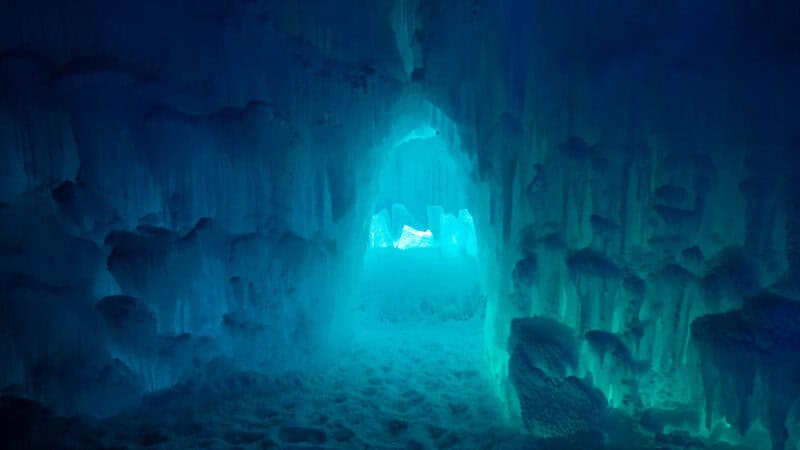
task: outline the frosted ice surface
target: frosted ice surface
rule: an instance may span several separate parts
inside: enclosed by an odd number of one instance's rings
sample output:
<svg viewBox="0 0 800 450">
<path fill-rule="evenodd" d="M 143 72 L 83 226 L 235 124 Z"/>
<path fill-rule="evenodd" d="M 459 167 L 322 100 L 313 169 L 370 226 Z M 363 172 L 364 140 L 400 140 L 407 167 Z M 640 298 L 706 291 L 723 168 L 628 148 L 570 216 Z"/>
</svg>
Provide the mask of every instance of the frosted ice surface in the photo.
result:
<svg viewBox="0 0 800 450">
<path fill-rule="evenodd" d="M 430 230 L 417 230 L 407 225 L 404 224 L 400 238 L 394 244 L 395 248 L 402 250 L 413 248 L 423 248 L 432 246 L 433 240 L 433 236 Z"/>
<path fill-rule="evenodd" d="M 394 245 L 390 226 L 389 216 L 385 209 L 380 212 L 373 215 L 370 223 L 369 238 L 371 247 L 385 248 Z"/>
</svg>

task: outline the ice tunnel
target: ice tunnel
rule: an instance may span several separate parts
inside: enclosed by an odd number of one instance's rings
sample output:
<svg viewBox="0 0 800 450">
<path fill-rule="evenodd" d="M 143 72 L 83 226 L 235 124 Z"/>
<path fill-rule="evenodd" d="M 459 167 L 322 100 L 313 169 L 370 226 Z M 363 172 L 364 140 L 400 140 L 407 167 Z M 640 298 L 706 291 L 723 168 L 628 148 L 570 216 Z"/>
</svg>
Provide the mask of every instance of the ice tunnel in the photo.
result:
<svg viewBox="0 0 800 450">
<path fill-rule="evenodd" d="M 800 450 L 800 88 L 800 8 L 795 0 L 617 1 L 558 0 L 161 0 L 8 0 L 0 3 L 0 449 L 491 449 Z"/>
<path fill-rule="evenodd" d="M 414 128 L 387 152 L 377 180 L 375 206 L 370 223 L 369 244 L 365 252 L 362 272 L 360 296 L 367 324 L 381 324 L 382 333 L 387 333 L 391 325 L 404 324 L 406 331 L 421 332 L 420 328 L 432 328 L 439 333 L 439 340 L 462 341 L 464 332 L 474 339 L 482 334 L 481 318 L 485 307 L 485 294 L 481 280 L 477 239 L 474 221 L 468 210 L 468 194 L 474 188 L 468 176 L 469 164 L 455 142 L 450 142 L 430 126 Z M 447 325 L 455 322 L 469 322 L 460 328 Z"/>
</svg>

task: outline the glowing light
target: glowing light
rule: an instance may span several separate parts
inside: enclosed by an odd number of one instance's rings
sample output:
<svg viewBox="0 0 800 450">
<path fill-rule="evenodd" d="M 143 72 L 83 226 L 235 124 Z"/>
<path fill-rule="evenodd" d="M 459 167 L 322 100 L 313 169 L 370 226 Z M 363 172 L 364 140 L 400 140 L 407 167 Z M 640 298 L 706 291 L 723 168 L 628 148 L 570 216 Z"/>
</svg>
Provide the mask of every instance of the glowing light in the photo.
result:
<svg viewBox="0 0 800 450">
<path fill-rule="evenodd" d="M 445 254 L 452 256 L 464 253 L 475 256 L 477 252 L 477 246 L 473 219 L 466 210 L 460 210 L 457 215 L 451 213 L 428 217 L 435 232 L 430 229 L 420 230 L 408 225 L 408 221 L 414 222 L 414 218 L 403 208 L 395 208 L 392 215 L 385 209 L 373 215 L 371 221 L 369 229 L 369 248 L 391 248 L 402 250 L 413 248 L 441 248 Z M 392 222 L 393 216 L 403 225 L 398 237 L 398 231 L 393 231 Z"/>
<path fill-rule="evenodd" d="M 431 230 L 419 231 L 407 225 L 404 225 L 401 235 L 397 242 L 394 244 L 395 248 L 402 250 L 410 248 L 424 247 L 428 247 L 432 246 L 433 240 L 433 236 Z"/>
<path fill-rule="evenodd" d="M 373 215 L 370 225 L 370 230 L 369 235 L 371 247 L 376 247 L 385 248 L 392 245 L 392 240 L 387 211 L 383 210 L 380 213 Z"/>
</svg>

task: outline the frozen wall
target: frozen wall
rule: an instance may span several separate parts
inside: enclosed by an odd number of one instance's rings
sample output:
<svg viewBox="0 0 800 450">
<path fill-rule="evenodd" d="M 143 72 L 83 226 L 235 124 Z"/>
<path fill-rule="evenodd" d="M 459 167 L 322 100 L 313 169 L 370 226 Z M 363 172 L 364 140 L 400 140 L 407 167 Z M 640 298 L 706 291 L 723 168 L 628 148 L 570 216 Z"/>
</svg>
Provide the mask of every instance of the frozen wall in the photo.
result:
<svg viewBox="0 0 800 450">
<path fill-rule="evenodd" d="M 433 129 L 446 148 L 463 150 L 461 171 L 443 171 L 463 185 L 465 203 L 474 218 L 488 298 L 485 327 L 488 365 L 512 420 L 532 431 L 555 435 L 598 426 L 595 420 L 609 407 L 624 411 L 654 433 L 674 429 L 778 449 L 799 437 L 793 412 L 798 395 L 791 345 L 800 327 L 794 316 L 800 255 L 797 152 L 798 7 L 791 1 L 624 2 L 562 1 L 433 1 L 57 2 L 5 2 L 0 11 L 0 287 L 3 292 L 0 383 L 68 409 L 107 414 L 146 391 L 166 387 L 219 357 L 247 367 L 278 370 L 322 361 L 321 343 L 346 333 L 375 203 L 380 201 L 379 173 L 412 130 Z M 535 408 L 541 398 L 559 395 L 567 409 L 542 418 Z M 88 374 L 103 374 L 91 387 L 79 383 Z M 573 423 L 547 423 L 547 417 L 577 417 Z M 724 350 L 738 346 L 741 361 Z"/>
<path fill-rule="evenodd" d="M 382 149 L 418 125 L 389 119 L 405 115 L 399 102 L 407 77 L 385 5 L 348 9 L 352 13 L 330 16 L 328 2 L 293 4 L 286 2 L 4 2 L 0 22 L 0 181 L 0 290 L 3 294 L 0 384 L 66 409 L 103 415 L 118 408 L 112 397 L 130 401 L 142 393 L 168 387 L 220 359 L 233 366 L 279 372 L 318 362 L 347 330 L 348 313 L 356 307 L 356 289 L 374 198 L 373 173 L 383 158 Z M 106 391 L 119 388 L 126 395 L 111 395 Z M 352 26 L 366 22 L 375 24 L 367 28 Z M 100 380 L 85 386 L 80 379 Z"/>
<path fill-rule="evenodd" d="M 427 6 L 423 29 L 425 91 L 459 126 L 477 164 L 477 177 L 489 187 L 488 200 L 472 206 L 485 253 L 495 266 L 488 272 L 487 347 L 493 371 L 516 416 L 532 430 L 539 426 L 527 414 L 536 384 L 514 373 L 527 367 L 515 360 L 513 318 L 539 315 L 566 324 L 577 337 L 578 366 L 549 376 L 577 375 L 592 382 L 604 394 L 610 406 L 632 411 L 698 410 L 702 413 L 678 426 L 700 434 L 710 433 L 726 418 L 739 417 L 738 432 L 782 449 L 793 420 L 788 413 L 797 396 L 782 397 L 783 405 L 765 406 L 768 397 L 751 380 L 720 382 L 745 367 L 757 367 L 755 379 L 763 380 L 771 365 L 785 365 L 793 358 L 778 351 L 770 362 L 719 361 L 707 344 L 695 347 L 708 314 L 741 310 L 744 299 L 768 289 L 796 299 L 794 256 L 797 115 L 791 112 L 798 99 L 797 38 L 792 31 L 799 14 L 792 2 L 671 2 L 655 4 L 539 1 L 480 3 L 462 9 L 443 1 Z M 726 339 L 766 340 L 758 327 L 730 325 Z M 796 333 L 798 324 L 788 320 L 774 325 L 784 333 Z M 752 315 L 746 307 L 736 314 Z"/>
</svg>

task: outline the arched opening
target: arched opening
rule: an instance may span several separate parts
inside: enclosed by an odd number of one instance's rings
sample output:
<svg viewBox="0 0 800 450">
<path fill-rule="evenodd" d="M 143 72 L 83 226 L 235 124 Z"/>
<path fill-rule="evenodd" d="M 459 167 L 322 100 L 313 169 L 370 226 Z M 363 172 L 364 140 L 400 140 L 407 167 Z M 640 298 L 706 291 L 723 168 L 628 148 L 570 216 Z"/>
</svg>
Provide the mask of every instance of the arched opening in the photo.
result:
<svg viewBox="0 0 800 450">
<path fill-rule="evenodd" d="M 410 434 L 417 421 L 436 423 L 429 429 L 421 429 L 420 441 L 428 448 L 447 447 L 451 438 L 455 447 L 471 447 L 489 434 L 482 434 L 491 426 L 504 426 L 502 404 L 496 394 L 484 356 L 484 326 L 486 302 L 480 253 L 481 244 L 469 206 L 475 205 L 476 184 L 471 176 L 471 161 L 446 126 L 422 126 L 390 139 L 371 185 L 373 205 L 368 221 L 356 307 L 351 318 L 354 332 L 348 353 L 334 371 L 347 380 L 350 391 L 367 399 L 393 417 L 384 428 L 368 434 L 378 442 L 390 442 Z M 446 430 L 463 428 L 483 431 L 457 438 Z"/>
<path fill-rule="evenodd" d="M 476 234 L 473 219 L 467 207 L 466 173 L 455 150 L 448 147 L 448 142 L 431 127 L 416 128 L 390 149 L 377 182 L 377 194 L 369 229 L 369 243 L 365 251 L 360 294 L 361 307 L 365 320 L 372 324 L 407 324 L 426 325 L 456 322 L 478 322 L 483 313 L 485 298 L 481 281 Z"/>
</svg>

